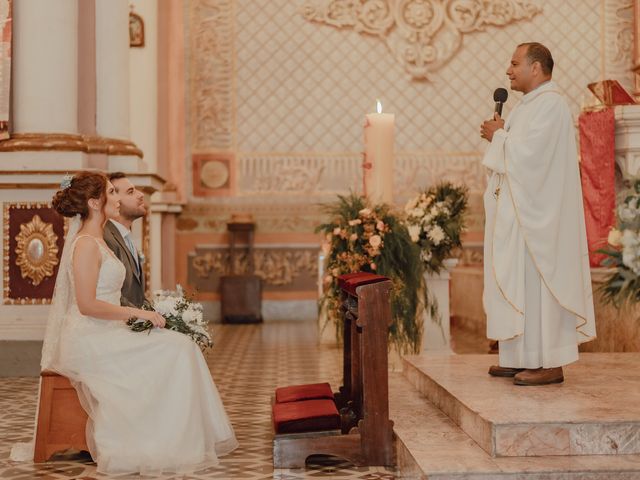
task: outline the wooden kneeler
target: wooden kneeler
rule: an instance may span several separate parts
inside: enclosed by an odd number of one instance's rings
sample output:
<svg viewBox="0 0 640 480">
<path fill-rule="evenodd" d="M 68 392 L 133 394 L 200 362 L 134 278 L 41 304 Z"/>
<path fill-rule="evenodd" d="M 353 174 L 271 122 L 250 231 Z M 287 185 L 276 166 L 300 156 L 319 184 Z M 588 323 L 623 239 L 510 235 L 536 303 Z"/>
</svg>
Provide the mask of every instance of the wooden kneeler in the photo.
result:
<svg viewBox="0 0 640 480">
<path fill-rule="evenodd" d="M 337 404 L 341 407 L 342 430 L 320 431 L 279 434 L 277 430 L 274 440 L 274 468 L 304 468 L 307 457 L 317 454 L 331 455 L 346 459 L 358 466 L 393 466 L 395 462 L 393 443 L 393 423 L 389 418 L 388 385 L 388 330 L 391 323 L 390 294 L 391 284 L 388 278 L 366 273 L 359 273 L 340 276 L 340 284 L 342 291 L 342 310 L 344 314 L 344 377 Z M 350 424 L 349 419 L 353 419 L 354 426 Z"/>
<path fill-rule="evenodd" d="M 85 432 L 88 416 L 79 401 L 76 391 L 67 378 L 56 373 L 44 370 L 41 374 L 41 387 L 34 453 L 34 463 L 41 463 L 50 459 L 54 454 L 71 448 L 83 451 L 88 451 Z"/>
</svg>

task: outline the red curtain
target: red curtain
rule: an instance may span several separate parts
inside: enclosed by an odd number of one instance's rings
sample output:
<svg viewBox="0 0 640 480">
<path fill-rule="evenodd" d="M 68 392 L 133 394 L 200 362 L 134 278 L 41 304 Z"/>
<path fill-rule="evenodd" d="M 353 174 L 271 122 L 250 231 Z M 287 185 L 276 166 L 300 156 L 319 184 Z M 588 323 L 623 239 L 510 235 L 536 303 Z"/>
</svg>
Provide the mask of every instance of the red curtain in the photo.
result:
<svg viewBox="0 0 640 480">
<path fill-rule="evenodd" d="M 615 121 L 613 108 L 610 107 L 600 111 L 581 113 L 579 117 L 580 148 L 581 160 L 580 166 L 588 244 L 590 253 L 590 265 L 596 268 L 600 263 L 606 256 L 594 252 L 598 249 L 606 247 L 609 230 L 615 225 Z"/>
</svg>

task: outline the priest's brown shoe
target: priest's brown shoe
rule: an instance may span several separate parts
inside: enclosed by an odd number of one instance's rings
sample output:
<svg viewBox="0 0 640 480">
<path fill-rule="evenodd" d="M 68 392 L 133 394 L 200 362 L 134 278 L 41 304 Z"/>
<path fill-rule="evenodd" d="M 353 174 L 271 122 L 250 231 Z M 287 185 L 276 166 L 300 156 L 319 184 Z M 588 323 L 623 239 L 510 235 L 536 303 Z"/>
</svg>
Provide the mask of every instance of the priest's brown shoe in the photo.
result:
<svg viewBox="0 0 640 480">
<path fill-rule="evenodd" d="M 496 365 L 490 367 L 488 372 L 491 376 L 500 377 L 514 377 L 518 373 L 523 371 L 524 369 L 519 368 L 503 367 Z"/>
<path fill-rule="evenodd" d="M 557 367 L 551 368 L 528 369 L 515 375 L 514 380 L 514 385 L 528 386 L 545 385 L 549 384 L 562 383 L 564 380 L 562 367 Z"/>
</svg>

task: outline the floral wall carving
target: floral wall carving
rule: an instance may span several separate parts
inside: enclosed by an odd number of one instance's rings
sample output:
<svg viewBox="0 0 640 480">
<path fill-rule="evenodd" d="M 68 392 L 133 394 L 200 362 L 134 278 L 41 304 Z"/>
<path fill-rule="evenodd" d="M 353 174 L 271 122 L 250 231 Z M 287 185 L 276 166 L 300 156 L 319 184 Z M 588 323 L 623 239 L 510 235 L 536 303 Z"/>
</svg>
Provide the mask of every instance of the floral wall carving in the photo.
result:
<svg viewBox="0 0 640 480">
<path fill-rule="evenodd" d="M 353 28 L 357 32 L 376 36 L 384 40 L 387 47 L 396 59 L 414 79 L 427 79 L 431 73 L 447 63 L 463 44 L 463 34 L 485 29 L 488 26 L 504 26 L 519 20 L 528 19 L 542 12 L 542 8 L 536 2 L 521 0 L 451 0 L 447 2 L 432 0 L 367 0 L 356 2 L 345 0 L 308 0 L 301 11 L 306 19 L 313 22 L 323 23 L 340 28 Z"/>
<path fill-rule="evenodd" d="M 257 248 L 254 252 L 254 273 L 264 279 L 264 291 L 275 290 L 292 290 L 297 291 L 315 289 L 318 272 L 318 250 L 311 248 Z M 227 249 L 217 248 L 199 247 L 190 258 L 190 284 L 198 286 L 200 291 L 217 291 L 219 277 L 229 273 L 229 255 Z M 237 273 L 248 273 L 248 254 L 235 255 L 235 263 L 233 271 Z"/>
</svg>

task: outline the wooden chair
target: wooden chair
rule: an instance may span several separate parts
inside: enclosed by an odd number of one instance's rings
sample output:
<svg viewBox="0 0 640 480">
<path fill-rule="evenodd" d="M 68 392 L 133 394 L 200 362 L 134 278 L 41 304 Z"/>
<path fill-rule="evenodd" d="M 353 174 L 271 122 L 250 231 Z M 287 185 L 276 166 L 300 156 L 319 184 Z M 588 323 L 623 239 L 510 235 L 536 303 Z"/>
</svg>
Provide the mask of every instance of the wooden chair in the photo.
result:
<svg viewBox="0 0 640 480">
<path fill-rule="evenodd" d="M 389 296 L 391 283 L 387 278 L 367 273 L 359 273 L 339 277 L 342 291 L 342 310 L 344 318 L 343 381 L 336 403 L 341 407 L 342 430 L 303 432 L 292 434 L 276 434 L 274 440 L 274 468 L 303 468 L 308 457 L 315 454 L 332 455 L 346 459 L 358 466 L 372 465 L 392 467 L 395 463 L 393 444 L 393 422 L 389 419 L 388 384 L 388 330 L 391 323 L 391 314 Z"/>
<path fill-rule="evenodd" d="M 56 373 L 44 370 L 41 374 L 41 389 L 35 443 L 34 462 L 39 463 L 47 461 L 56 453 L 72 448 L 79 450 L 88 451 L 85 432 L 88 416 L 79 401 L 76 391 L 67 378 Z"/>
</svg>

